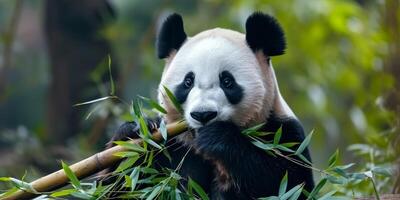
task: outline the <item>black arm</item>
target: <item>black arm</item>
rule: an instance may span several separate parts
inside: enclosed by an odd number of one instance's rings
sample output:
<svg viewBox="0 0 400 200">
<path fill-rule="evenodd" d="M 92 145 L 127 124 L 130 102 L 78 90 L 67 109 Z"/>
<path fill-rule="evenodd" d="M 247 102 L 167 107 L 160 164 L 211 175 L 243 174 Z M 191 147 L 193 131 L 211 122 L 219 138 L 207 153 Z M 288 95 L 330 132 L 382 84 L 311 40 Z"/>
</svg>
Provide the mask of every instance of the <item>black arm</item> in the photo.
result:
<svg viewBox="0 0 400 200">
<path fill-rule="evenodd" d="M 240 128 L 231 122 L 215 122 L 203 127 L 198 130 L 195 140 L 195 147 L 204 157 L 210 159 L 213 163 L 217 165 L 217 181 L 226 181 L 223 183 L 216 183 L 226 185 L 220 189 L 230 194 L 225 194 L 225 196 L 232 196 L 232 193 L 241 194 L 245 194 L 250 197 L 259 197 L 273 195 L 278 193 L 280 181 L 287 170 L 289 174 L 289 187 L 305 182 L 312 187 L 313 186 L 311 170 L 299 166 L 281 157 L 275 157 L 268 154 L 259 148 L 253 145 L 247 137 L 241 134 Z M 291 132 L 291 126 L 298 125 L 289 123 L 283 123 L 283 130 L 282 139 L 287 140 L 287 138 L 297 138 L 298 134 L 304 134 Z M 218 176 L 229 174 L 228 177 L 218 179 Z M 234 189 L 240 187 L 240 192 Z M 227 178 L 229 182 L 226 182 Z"/>
</svg>

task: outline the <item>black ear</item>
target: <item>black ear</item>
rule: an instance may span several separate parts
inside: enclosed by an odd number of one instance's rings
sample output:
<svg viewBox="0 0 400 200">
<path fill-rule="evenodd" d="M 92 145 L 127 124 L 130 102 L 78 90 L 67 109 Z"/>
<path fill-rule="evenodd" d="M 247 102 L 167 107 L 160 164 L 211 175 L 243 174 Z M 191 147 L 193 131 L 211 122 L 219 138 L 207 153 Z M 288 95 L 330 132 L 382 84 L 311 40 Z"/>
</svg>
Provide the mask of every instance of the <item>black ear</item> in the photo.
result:
<svg viewBox="0 0 400 200">
<path fill-rule="evenodd" d="M 273 56 L 285 54 L 284 53 L 286 47 L 286 44 L 283 30 L 280 26 L 276 19 L 268 15 L 264 14 L 260 12 L 256 12 L 249 16 L 246 22 L 246 40 L 250 48 L 255 52 L 261 49 L 266 56 Z"/>
<path fill-rule="evenodd" d="M 167 17 L 163 23 L 157 37 L 156 45 L 158 58 L 163 59 L 163 58 L 167 58 L 173 50 L 178 50 L 184 42 L 186 40 L 187 36 L 185 32 L 184 33 L 183 22 L 182 17 L 178 14 L 174 13 Z"/>
</svg>

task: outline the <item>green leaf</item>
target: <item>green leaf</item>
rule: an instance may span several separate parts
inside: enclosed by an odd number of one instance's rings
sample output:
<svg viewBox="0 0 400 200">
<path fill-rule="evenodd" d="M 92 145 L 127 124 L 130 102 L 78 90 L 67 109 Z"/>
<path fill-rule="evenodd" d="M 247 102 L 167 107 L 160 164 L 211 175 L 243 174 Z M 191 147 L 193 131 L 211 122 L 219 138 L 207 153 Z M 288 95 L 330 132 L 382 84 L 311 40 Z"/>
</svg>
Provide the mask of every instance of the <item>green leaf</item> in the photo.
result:
<svg viewBox="0 0 400 200">
<path fill-rule="evenodd" d="M 288 182 L 288 173 L 287 170 L 284 176 L 281 181 L 279 189 L 279 196 L 283 195 L 286 191 Z"/>
<path fill-rule="evenodd" d="M 161 119 L 160 126 L 159 130 L 164 140 L 166 141 L 168 136 L 166 125 L 163 119 L 162 121 Z"/>
<path fill-rule="evenodd" d="M 77 189 L 64 189 L 66 190 L 57 191 L 51 194 L 50 196 L 53 197 L 59 197 L 71 195 L 72 193 L 77 192 Z"/>
<path fill-rule="evenodd" d="M 338 191 L 332 191 L 328 193 L 318 199 L 319 200 L 324 200 L 331 199 L 331 197 Z"/>
<path fill-rule="evenodd" d="M 294 150 L 288 148 L 280 144 L 278 145 L 276 145 L 275 149 L 276 148 L 283 151 L 291 153 L 294 153 Z"/>
<path fill-rule="evenodd" d="M 154 147 L 161 150 L 163 148 L 161 146 L 154 141 L 149 138 L 141 138 L 148 144 L 149 144 Z"/>
<path fill-rule="evenodd" d="M 326 184 L 327 180 L 328 179 L 324 178 L 319 181 L 319 182 L 310 193 L 308 197 L 308 199 L 316 198 L 316 196 L 325 184 Z"/>
<path fill-rule="evenodd" d="M 330 167 L 332 167 L 336 164 L 339 153 L 339 152 L 338 148 L 332 156 L 331 155 L 328 161 L 329 164 L 327 165 Z"/>
<path fill-rule="evenodd" d="M 341 177 L 331 176 L 333 175 L 329 175 L 325 177 L 327 178 L 327 179 L 330 183 L 335 184 L 345 184 L 347 182 L 345 178 Z"/>
<path fill-rule="evenodd" d="M 82 189 L 81 186 L 80 182 L 76 176 L 72 171 L 68 165 L 62 161 L 61 160 L 62 167 L 65 173 L 71 182 L 72 185 L 77 189 Z"/>
<path fill-rule="evenodd" d="M 272 196 L 268 197 L 258 198 L 258 200 L 280 200 L 280 198 L 275 196 Z"/>
<path fill-rule="evenodd" d="M 141 106 L 138 100 L 133 100 L 132 103 L 132 108 L 134 115 L 138 118 L 142 116 L 141 107 Z"/>
<path fill-rule="evenodd" d="M 139 166 L 137 168 L 136 166 L 130 175 L 131 180 L 132 184 L 131 187 L 131 191 L 134 191 L 138 181 L 140 173 L 141 170 Z"/>
<path fill-rule="evenodd" d="M 125 183 L 124 182 L 124 187 L 131 188 L 132 186 L 132 178 L 131 180 L 130 176 L 126 175 L 124 175 Z"/>
<path fill-rule="evenodd" d="M 374 167 L 372 170 L 372 172 L 376 175 L 380 175 L 386 177 L 391 177 L 392 175 L 391 171 L 389 169 L 381 167 Z"/>
<path fill-rule="evenodd" d="M 348 172 L 346 172 L 342 169 L 338 167 L 336 167 L 331 170 L 337 173 L 337 174 L 343 177 L 348 178 L 349 177 L 347 173 Z"/>
<path fill-rule="evenodd" d="M 10 178 L 10 180 L 14 186 L 20 189 L 28 191 L 32 193 L 39 194 L 39 192 L 38 192 L 33 188 L 31 184 L 22 180 L 17 179 L 13 178 Z"/>
<path fill-rule="evenodd" d="M 264 150 L 271 150 L 275 147 L 274 146 L 273 144 L 265 144 L 257 140 L 253 141 L 252 140 L 252 144 L 253 144 L 258 147 Z"/>
<path fill-rule="evenodd" d="M 145 152 L 145 149 L 144 148 L 137 144 L 132 143 L 127 141 L 114 141 L 114 143 L 125 148 L 132 150 L 136 152 L 143 153 Z"/>
<path fill-rule="evenodd" d="M 297 142 L 287 142 L 289 143 L 285 143 L 279 144 L 288 148 L 290 148 L 294 146 L 300 144 Z"/>
<path fill-rule="evenodd" d="M 295 200 L 299 199 L 300 196 L 302 192 L 304 185 L 303 186 L 302 184 L 300 188 L 296 190 L 297 185 L 296 187 L 295 187 L 286 193 L 290 193 L 293 189 L 294 190 L 296 191 L 290 196 L 289 200 Z"/>
<path fill-rule="evenodd" d="M 261 123 L 261 124 L 256 125 L 252 127 L 246 129 L 242 131 L 242 134 L 247 135 L 251 135 L 256 132 L 260 129 L 265 125 L 265 123 Z"/>
<path fill-rule="evenodd" d="M 109 99 L 115 99 L 118 97 L 114 96 L 108 96 L 100 98 L 85 102 L 81 103 L 78 103 L 73 105 L 74 107 L 79 106 L 90 104 L 91 104 L 102 101 Z"/>
<path fill-rule="evenodd" d="M 117 171 L 117 173 L 125 170 L 132 166 L 138 159 L 140 157 L 138 156 L 134 157 L 131 157 L 121 162 L 120 164 L 115 171 L 116 173 Z"/>
<path fill-rule="evenodd" d="M 297 185 L 291 189 L 287 192 L 281 195 L 280 196 L 280 200 L 285 200 L 289 198 L 292 199 L 298 199 L 298 198 L 300 195 L 302 191 L 304 184 L 300 184 L 298 185 Z"/>
<path fill-rule="evenodd" d="M 130 151 L 124 151 L 122 152 L 117 152 L 113 154 L 114 156 L 123 157 L 135 157 L 140 155 L 136 152 Z"/>
<path fill-rule="evenodd" d="M 278 145 L 282 134 L 282 127 L 280 127 L 277 131 L 274 136 L 273 144 L 276 145 Z"/>
<path fill-rule="evenodd" d="M 351 163 L 346 165 L 337 166 L 334 168 L 338 168 L 342 170 L 346 170 L 346 169 L 350 168 L 355 165 L 355 163 Z"/>
<path fill-rule="evenodd" d="M 11 178 L 9 177 L 0 177 L 0 181 L 7 182 L 11 181 Z"/>
<path fill-rule="evenodd" d="M 194 179 L 189 178 L 189 187 L 193 188 L 196 192 L 201 198 L 203 200 L 209 200 L 208 196 L 207 195 L 201 186 L 193 180 Z"/>
<path fill-rule="evenodd" d="M 309 144 L 311 140 L 313 134 L 313 130 L 303 141 L 298 148 L 295 153 L 295 155 L 298 155 L 302 154 L 302 153 L 306 148 Z"/>
<path fill-rule="evenodd" d="M 160 105 L 155 101 L 149 98 L 143 97 L 144 96 L 139 96 L 139 98 L 140 98 L 147 102 L 151 107 L 164 114 L 167 114 L 167 111 Z"/>
<path fill-rule="evenodd" d="M 146 200 L 151 200 L 155 198 L 161 191 L 162 187 L 160 186 L 156 186 L 152 191 L 148 197 L 147 196 Z"/>
<path fill-rule="evenodd" d="M 301 154 L 297 155 L 302 161 L 310 165 L 312 165 L 312 163 L 305 157 Z"/>
<path fill-rule="evenodd" d="M 165 90 L 166 94 L 170 100 L 173 104 L 175 108 L 176 108 L 178 112 L 183 113 L 183 110 L 180 104 L 172 92 L 165 86 L 163 86 L 164 90 Z"/>
<path fill-rule="evenodd" d="M 108 70 L 109 74 L 110 82 L 111 85 L 109 86 L 111 87 L 110 90 L 111 90 L 110 93 L 113 97 L 115 94 L 115 86 L 111 70 L 111 66 L 112 62 L 111 57 L 112 56 L 108 55 Z"/>
</svg>

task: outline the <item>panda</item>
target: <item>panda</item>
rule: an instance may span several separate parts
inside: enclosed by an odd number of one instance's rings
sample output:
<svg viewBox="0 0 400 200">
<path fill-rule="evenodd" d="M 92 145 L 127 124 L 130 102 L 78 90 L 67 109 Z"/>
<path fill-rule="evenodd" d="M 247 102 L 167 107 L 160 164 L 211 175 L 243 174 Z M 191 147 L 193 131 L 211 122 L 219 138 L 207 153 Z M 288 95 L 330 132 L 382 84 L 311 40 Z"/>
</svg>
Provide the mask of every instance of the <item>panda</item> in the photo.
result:
<svg viewBox="0 0 400 200">
<path fill-rule="evenodd" d="M 301 124 L 287 104 L 280 93 L 270 57 L 284 54 L 286 45 L 283 31 L 276 19 L 260 12 L 254 12 L 246 21 L 246 35 L 229 29 L 216 28 L 204 31 L 192 37 L 188 37 L 184 30 L 182 17 L 178 14 L 172 14 L 166 18 L 162 24 L 157 37 L 156 45 L 158 58 L 166 60 L 158 91 L 158 101 L 169 112 L 160 118 L 146 120 L 151 131 L 158 127 L 161 119 L 168 123 L 183 119 L 188 123 L 190 130 L 170 140 L 167 145 L 171 160 L 159 155 L 156 159 L 156 165 L 175 169 L 184 156 L 185 158 L 178 173 L 184 178 L 182 184 L 185 185 L 189 177 L 201 185 L 211 199 L 254 199 L 278 194 L 280 182 L 287 171 L 288 175 L 288 188 L 304 183 L 304 189 L 310 192 L 314 186 L 313 178 L 311 170 L 293 163 L 284 158 L 271 155 L 253 145 L 247 137 L 241 134 L 242 130 L 263 123 L 262 131 L 274 132 L 282 128 L 281 142 L 296 142 L 301 143 L 304 139 L 304 132 Z M 111 141 L 137 138 L 139 128 L 136 122 L 126 122 L 118 130 Z M 172 91 L 183 109 L 183 113 L 178 112 L 164 93 L 164 86 Z M 310 161 L 310 156 L 307 148 L 302 154 Z"/>
</svg>

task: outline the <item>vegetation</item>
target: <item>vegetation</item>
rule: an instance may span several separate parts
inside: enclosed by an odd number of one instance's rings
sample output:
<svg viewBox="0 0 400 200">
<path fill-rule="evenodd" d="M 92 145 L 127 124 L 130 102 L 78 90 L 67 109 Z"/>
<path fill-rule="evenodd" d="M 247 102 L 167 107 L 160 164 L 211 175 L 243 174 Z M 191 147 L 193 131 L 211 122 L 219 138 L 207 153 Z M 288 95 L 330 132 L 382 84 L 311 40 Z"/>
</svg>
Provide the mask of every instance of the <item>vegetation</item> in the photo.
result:
<svg viewBox="0 0 400 200">
<path fill-rule="evenodd" d="M 192 35 L 208 28 L 221 27 L 243 31 L 244 19 L 256 9 L 274 15 L 280 21 L 286 33 L 288 48 L 286 55 L 272 59 L 282 93 L 308 131 L 314 130 L 309 145 L 313 158 L 316 179 L 319 183 L 312 195 L 321 198 L 326 195 L 349 197 L 371 196 L 399 191 L 400 180 L 396 184 L 400 151 L 399 146 L 399 87 L 400 83 L 399 64 L 400 43 L 398 39 L 400 23 L 400 6 L 397 0 L 373 1 L 348 0 L 344 1 L 326 0 L 313 1 L 303 0 L 278 1 L 274 0 L 254 1 L 235 0 L 228 2 L 220 0 L 206 1 L 171 1 L 167 4 L 160 1 L 111 1 L 117 17 L 97 31 L 95 36 L 104 38 L 111 44 L 113 52 L 107 52 L 114 60 L 110 63 L 107 55 L 99 65 L 93 66 L 82 79 L 89 80 L 90 84 L 77 86 L 82 94 L 65 107 L 70 111 L 79 111 L 78 120 L 81 124 L 80 128 L 65 135 L 49 134 L 47 130 L 46 107 L 50 102 L 45 101 L 52 83 L 50 54 L 42 43 L 38 32 L 29 28 L 26 24 L 35 24 L 46 19 L 44 6 L 47 1 L 32 0 L 28 1 L 0 1 L 0 157 L 0 176 L 5 184 L 0 184 L 0 189 L 8 190 L 10 185 L 29 189 L 25 183 L 59 168 L 60 164 L 54 161 L 61 159 L 70 164 L 100 150 L 121 121 L 131 120 L 139 115 L 128 112 L 133 104 L 122 99 L 133 99 L 137 94 L 153 97 L 162 71 L 163 63 L 154 57 L 154 38 L 158 21 L 163 14 L 170 11 L 181 13 L 184 17 L 187 34 Z M 160 195 L 180 194 L 182 198 L 201 197 L 201 191 L 192 180 L 190 187 L 178 192 L 173 190 L 179 177 L 172 169 L 156 173 L 151 170 L 151 162 L 143 162 L 133 168 L 123 166 L 115 174 L 130 191 L 126 195 L 142 195 L 147 199 L 152 193 L 135 186 L 136 174 L 146 174 L 156 180 L 150 186 L 156 198 Z M 80 198 L 97 198 L 114 187 L 85 181 L 72 181 L 71 189 L 58 191 L 59 198 L 74 194 Z M 286 146 L 272 141 L 262 141 L 258 146 L 273 154 L 295 154 L 296 152 L 285 152 Z M 158 149 L 149 144 L 146 151 L 140 153 L 135 151 L 122 155 L 130 160 L 126 165 L 133 163 L 137 156 L 151 157 L 151 153 L 163 153 L 163 145 Z M 285 180 L 291 177 L 283 177 L 279 196 L 295 199 L 301 187 L 285 188 Z M 115 69 L 113 90 L 109 90 L 108 73 L 110 65 Z M 73 108 L 76 103 L 96 98 L 94 96 L 106 98 Z M 155 102 L 139 98 L 136 102 L 143 102 L 155 108 Z M 84 9 L 85 3 L 73 12 L 92 13 Z M 80 60 L 90 55 L 76 54 L 72 60 Z M 83 68 L 71 73 L 71 79 L 77 78 Z M 56 108 L 54 114 L 63 115 L 64 110 Z M 256 131 L 248 137 L 257 141 Z M 134 103 L 135 107 L 142 108 L 141 103 Z M 306 166 L 308 161 L 297 160 Z M 63 101 L 65 91 L 58 101 Z M 143 113 L 152 115 L 144 108 Z M 8 177 L 19 177 L 21 181 Z"/>
</svg>

